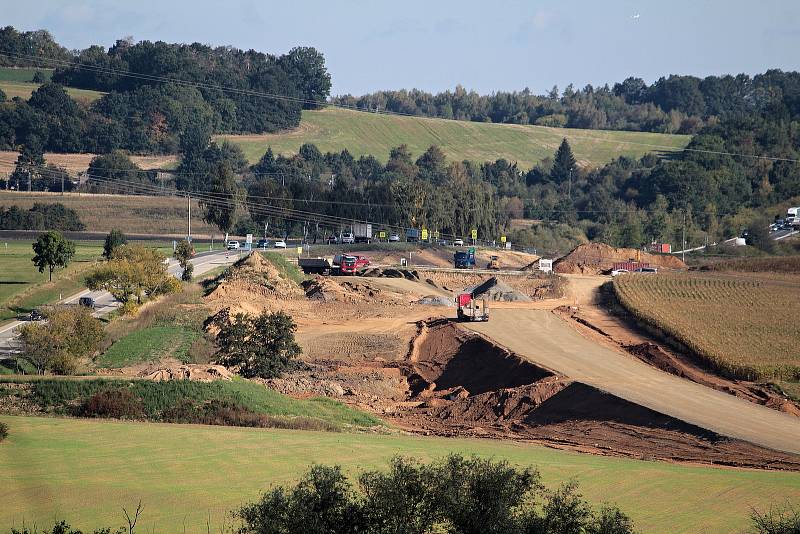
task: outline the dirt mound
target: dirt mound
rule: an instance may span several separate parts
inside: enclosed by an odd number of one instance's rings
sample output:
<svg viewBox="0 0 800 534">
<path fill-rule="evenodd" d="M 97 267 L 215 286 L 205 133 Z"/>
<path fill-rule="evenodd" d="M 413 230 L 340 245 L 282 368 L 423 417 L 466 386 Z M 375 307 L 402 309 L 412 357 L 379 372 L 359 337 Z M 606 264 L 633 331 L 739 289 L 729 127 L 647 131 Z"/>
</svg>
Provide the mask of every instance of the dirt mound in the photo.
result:
<svg viewBox="0 0 800 534">
<path fill-rule="evenodd" d="M 500 280 L 496 277 L 492 277 L 475 288 L 474 296 L 477 298 L 486 298 L 493 301 L 531 301 L 530 297 L 516 290 L 506 283 Z"/>
<path fill-rule="evenodd" d="M 367 281 L 355 279 L 335 278 L 319 276 L 311 280 L 303 281 L 302 287 L 308 299 L 326 302 L 345 302 L 355 304 L 368 301 L 389 304 L 395 303 L 402 300 L 402 295 Z"/>
<path fill-rule="evenodd" d="M 509 275 L 498 274 L 493 277 L 518 293 L 526 296 L 531 300 L 537 300 L 561 297 L 563 290 L 561 277 L 532 272 L 529 276 Z M 478 274 L 468 271 L 456 272 L 424 271 L 420 274 L 428 284 L 447 291 L 460 292 L 466 289 L 480 285 L 488 279 L 486 275 Z"/>
<path fill-rule="evenodd" d="M 147 379 L 157 381 L 182 380 L 209 382 L 216 380 L 231 380 L 235 375 L 222 365 L 200 364 L 184 364 L 184 365 L 146 369 L 138 374 L 138 376 Z"/>
<path fill-rule="evenodd" d="M 293 281 L 283 278 L 277 268 L 270 262 L 262 257 L 259 253 L 254 252 L 235 263 L 228 271 L 225 277 L 219 281 L 218 286 L 205 298 L 210 301 L 222 301 L 234 303 L 240 303 L 248 301 L 254 296 L 259 297 L 286 299 L 295 298 L 302 295 L 302 291 Z"/>
<path fill-rule="evenodd" d="M 678 270 L 688 269 L 686 265 L 676 256 L 652 254 L 635 249 L 627 248 L 615 248 L 602 243 L 588 243 L 579 245 L 568 254 L 554 262 L 554 271 L 563 274 L 600 274 L 613 268 L 614 263 L 630 261 L 636 261 L 646 263 L 661 269 Z"/>
<path fill-rule="evenodd" d="M 522 359 L 476 334 L 466 332 L 443 319 L 421 324 L 406 364 L 401 367 L 407 379 L 409 400 L 385 415 L 407 429 L 448 436 L 476 436 L 535 440 L 554 446 L 604 454 L 775 469 L 800 470 L 800 458 L 729 438 L 644 407 L 583 383 L 573 381 Z"/>
</svg>

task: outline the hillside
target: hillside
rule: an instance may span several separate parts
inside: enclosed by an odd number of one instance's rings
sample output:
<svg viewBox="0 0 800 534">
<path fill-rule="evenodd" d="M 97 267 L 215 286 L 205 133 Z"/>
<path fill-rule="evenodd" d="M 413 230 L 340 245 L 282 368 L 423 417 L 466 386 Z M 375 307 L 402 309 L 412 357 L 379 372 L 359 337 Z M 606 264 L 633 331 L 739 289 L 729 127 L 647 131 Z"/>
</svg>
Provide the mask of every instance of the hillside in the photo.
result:
<svg viewBox="0 0 800 534">
<path fill-rule="evenodd" d="M 221 135 L 216 137 L 228 140 L 240 146 L 250 162 L 256 162 L 270 145 L 275 153 L 295 154 L 303 143 L 314 143 L 322 152 L 348 150 L 356 157 L 370 154 L 385 162 L 391 148 L 403 144 L 407 144 L 415 157 L 434 144 L 439 145 L 450 159 L 459 161 L 464 159 L 481 162 L 502 158 L 519 163 L 522 168 L 528 169 L 545 157 L 551 157 L 564 137 L 568 139 L 580 164 L 584 166 L 600 166 L 621 155 L 638 157 L 647 152 L 679 150 L 688 144 L 691 136 L 633 132 L 553 128 L 537 126 L 484 123 L 427 118 L 363 113 L 336 108 L 328 108 L 317 111 L 304 111 L 299 128 L 284 133 L 259 135 Z"/>
</svg>

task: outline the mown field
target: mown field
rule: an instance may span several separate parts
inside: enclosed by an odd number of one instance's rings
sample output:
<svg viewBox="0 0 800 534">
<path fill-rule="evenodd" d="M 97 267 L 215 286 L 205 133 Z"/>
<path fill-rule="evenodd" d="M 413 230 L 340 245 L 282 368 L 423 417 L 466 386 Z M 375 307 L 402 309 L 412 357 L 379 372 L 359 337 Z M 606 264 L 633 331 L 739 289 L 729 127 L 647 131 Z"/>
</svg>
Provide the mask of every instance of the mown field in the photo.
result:
<svg viewBox="0 0 800 534">
<path fill-rule="evenodd" d="M 88 168 L 92 159 L 97 155 L 90 153 L 67 154 L 63 153 L 51 153 L 49 152 L 44 154 L 45 160 L 47 164 L 52 164 L 64 168 L 74 175 L 80 172 L 85 172 Z M 177 156 L 165 156 L 161 155 L 147 156 L 141 156 L 133 155 L 129 158 L 143 169 L 167 169 L 174 168 L 177 164 Z M 18 156 L 18 152 L 6 151 L 0 151 L 0 172 L 13 172 Z"/>
<path fill-rule="evenodd" d="M 679 150 L 688 144 L 691 136 L 634 132 L 587 130 L 470 122 L 364 113 L 332 108 L 317 111 L 304 111 L 299 129 L 284 133 L 264 135 L 231 135 L 219 136 L 240 146 L 250 162 L 257 162 L 270 145 L 275 153 L 295 154 L 303 143 L 314 143 L 322 152 L 346 149 L 356 157 L 370 154 L 385 162 L 391 148 L 403 144 L 408 145 L 415 159 L 431 145 L 439 145 L 451 160 L 469 160 L 481 162 L 503 158 L 517 162 L 526 170 L 545 157 L 551 157 L 564 137 L 568 139 L 578 160 L 582 165 L 599 166 L 621 155 L 638 157 L 647 152 Z"/>
<path fill-rule="evenodd" d="M 797 310 L 800 299 L 800 276 L 788 274 L 748 273 L 660 273 L 654 276 L 624 275 L 614 279 L 614 287 L 619 300 L 634 316 L 660 329 L 666 334 L 687 346 L 700 358 L 726 376 L 751 380 L 776 379 L 791 381 L 800 381 L 800 352 L 797 347 L 800 336 L 800 324 L 793 310 Z"/>
<path fill-rule="evenodd" d="M 150 234 L 184 236 L 186 232 L 187 205 L 185 199 L 173 197 L 129 196 L 119 195 L 91 195 L 72 193 L 62 195 L 58 193 L 23 193 L 0 191 L 0 206 L 15 205 L 27 210 L 36 202 L 59 203 L 75 210 L 88 231 L 107 232 L 114 228 L 118 228 L 129 234 Z M 199 207 L 196 201 L 192 205 L 192 233 L 199 235 L 210 235 L 214 229 L 202 221 Z M 216 235 L 221 236 L 217 229 Z"/>
<path fill-rule="evenodd" d="M 0 67 L 0 82 L 32 82 L 34 75 L 39 71 L 46 80 L 52 79 L 53 69 L 29 67 Z"/>
<path fill-rule="evenodd" d="M 429 459 L 455 452 L 507 459 L 515 464 L 538 466 L 548 486 L 575 477 L 586 497 L 596 503 L 614 502 L 633 517 L 641 532 L 732 532 L 746 529 L 751 507 L 764 510 L 772 503 L 796 502 L 800 497 L 800 474 L 709 468 L 577 454 L 526 444 L 481 440 L 180 425 L 95 420 L 0 416 L 10 427 L 9 439 L 0 445 L 0 469 L 5 484 L 0 485 L 0 527 L 51 523 L 54 518 L 67 517 L 75 526 L 85 529 L 100 525 L 121 526 L 121 506 L 132 507 L 141 499 L 145 509 L 139 527 L 144 532 L 205 532 L 207 520 L 215 532 L 226 521 L 225 512 L 257 497 L 272 485 L 295 480 L 313 462 L 342 465 L 348 474 L 385 467 L 388 459 L 397 454 Z"/>
<path fill-rule="evenodd" d="M 0 80 L 0 88 L 6 95 L 9 100 L 15 97 L 19 97 L 27 101 L 30 96 L 40 85 L 36 83 L 17 81 L 10 81 Z M 90 90 L 67 87 L 66 91 L 73 99 L 89 103 L 101 98 L 106 93 Z"/>
</svg>

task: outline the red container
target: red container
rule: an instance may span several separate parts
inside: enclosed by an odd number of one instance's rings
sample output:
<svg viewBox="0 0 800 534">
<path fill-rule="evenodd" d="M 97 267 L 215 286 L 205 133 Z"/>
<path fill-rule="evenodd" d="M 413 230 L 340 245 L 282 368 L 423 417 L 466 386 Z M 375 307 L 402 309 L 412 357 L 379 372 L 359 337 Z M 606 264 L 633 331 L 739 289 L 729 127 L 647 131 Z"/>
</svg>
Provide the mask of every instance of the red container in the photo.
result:
<svg viewBox="0 0 800 534">
<path fill-rule="evenodd" d="M 613 264 L 613 270 L 624 269 L 631 272 L 637 269 L 637 268 L 648 267 L 650 266 L 649 263 L 641 262 L 635 262 L 629 261 L 627 262 L 617 262 Z"/>
<path fill-rule="evenodd" d="M 459 294 L 457 300 L 459 308 L 460 307 L 468 306 L 471 300 L 471 295 L 469 294 L 463 293 L 465 294 Z"/>
</svg>

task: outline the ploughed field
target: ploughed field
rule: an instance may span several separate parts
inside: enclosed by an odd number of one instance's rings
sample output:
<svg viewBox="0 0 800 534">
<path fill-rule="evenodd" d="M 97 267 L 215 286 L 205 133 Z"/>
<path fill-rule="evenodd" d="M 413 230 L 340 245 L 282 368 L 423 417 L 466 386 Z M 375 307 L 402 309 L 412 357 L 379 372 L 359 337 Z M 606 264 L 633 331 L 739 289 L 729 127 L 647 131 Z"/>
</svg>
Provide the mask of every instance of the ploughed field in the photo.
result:
<svg viewBox="0 0 800 534">
<path fill-rule="evenodd" d="M 800 381 L 800 351 L 797 344 L 800 339 L 800 324 L 796 315 L 800 298 L 800 274 L 742 273 L 690 273 L 661 273 L 655 276 L 641 275 L 623 275 L 614 279 L 614 288 L 619 302 L 641 321 L 655 327 L 686 346 L 699 358 L 725 376 L 749 380 L 774 379 L 793 381 Z"/>
</svg>

